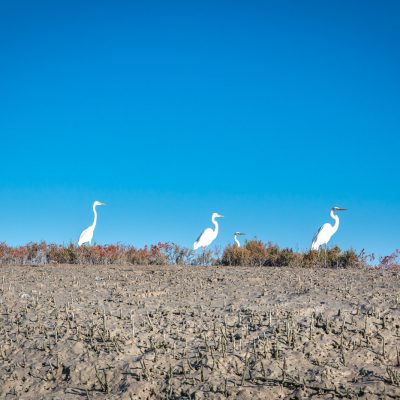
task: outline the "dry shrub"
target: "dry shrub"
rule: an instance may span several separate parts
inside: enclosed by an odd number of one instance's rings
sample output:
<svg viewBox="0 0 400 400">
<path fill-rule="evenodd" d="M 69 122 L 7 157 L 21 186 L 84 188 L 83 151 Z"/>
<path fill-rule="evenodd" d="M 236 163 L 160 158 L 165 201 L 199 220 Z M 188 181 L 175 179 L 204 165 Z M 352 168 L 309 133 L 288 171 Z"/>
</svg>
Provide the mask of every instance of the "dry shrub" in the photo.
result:
<svg viewBox="0 0 400 400">
<path fill-rule="evenodd" d="M 190 249 L 173 243 L 161 243 L 141 248 L 122 245 L 98 245 L 78 247 L 72 243 L 68 245 L 48 244 L 44 242 L 36 243 L 29 243 L 24 246 L 11 247 L 4 243 L 0 243 L 0 265 L 43 265 L 48 263 L 55 264 L 100 265 L 120 264 L 143 265 L 196 265 L 261 266 L 320 268 L 361 268 L 370 266 L 374 259 L 374 255 L 367 255 L 364 250 L 357 254 L 353 249 L 342 251 L 336 246 L 327 250 L 325 262 L 325 250 L 300 253 L 287 248 L 282 249 L 271 243 L 265 244 L 258 240 L 245 241 L 244 247 L 228 245 L 220 258 L 220 248 L 210 249 L 197 253 Z M 400 250 L 396 250 L 393 254 L 379 259 L 379 269 L 400 269 Z"/>
<path fill-rule="evenodd" d="M 235 245 L 229 245 L 224 249 L 221 261 L 222 265 L 233 266 L 245 266 L 250 264 L 250 252 L 247 248 L 239 247 Z"/>
<path fill-rule="evenodd" d="M 180 246 L 174 243 L 162 243 L 164 244 L 159 244 L 162 248 L 164 254 L 167 260 L 167 263 L 171 265 L 193 265 L 194 252 L 193 250 L 182 246 Z"/>
<path fill-rule="evenodd" d="M 328 249 L 327 252 L 327 264 L 326 266 L 330 268 L 337 268 L 339 267 L 340 255 L 340 249 L 337 245 L 333 247 Z M 324 256 L 324 252 L 322 250 L 320 253 L 320 259 L 322 258 L 323 260 Z"/>
<path fill-rule="evenodd" d="M 301 260 L 301 266 L 305 268 L 310 268 L 317 267 L 319 264 L 319 255 L 317 251 L 315 251 L 311 250 L 311 251 L 304 253 Z"/>
<path fill-rule="evenodd" d="M 339 263 L 339 267 L 342 268 L 349 268 L 362 267 L 367 266 L 362 263 L 358 254 L 352 249 L 343 252 L 340 256 Z"/>
<path fill-rule="evenodd" d="M 159 243 L 156 245 L 151 245 L 148 251 L 149 258 L 149 264 L 153 265 L 164 265 L 168 264 L 166 255 L 164 253 L 163 243 Z"/>
<path fill-rule="evenodd" d="M 190 261 L 190 265 L 199 265 L 206 266 L 217 265 L 221 265 L 220 252 L 220 248 L 216 247 L 212 249 L 208 248 L 204 249 L 196 255 L 195 256 L 193 251 L 193 257 Z"/>
<path fill-rule="evenodd" d="M 12 247 L 8 246 L 4 243 L 1 243 L 0 248 L 1 264 L 6 265 L 22 265 L 26 263 L 28 253 L 25 247 L 21 246 L 17 247 Z"/>
<path fill-rule="evenodd" d="M 338 246 L 334 246 L 326 251 L 326 254 L 324 249 L 321 248 L 320 252 L 312 250 L 307 253 L 303 254 L 302 265 L 304 267 L 315 267 L 338 268 L 348 268 L 367 267 L 367 264 L 363 255 L 363 251 L 358 254 L 352 249 L 342 252 Z"/>
<path fill-rule="evenodd" d="M 48 248 L 47 258 L 49 263 L 62 264 L 78 264 L 77 260 L 76 247 L 72 244 L 66 247 L 54 244 L 50 244 Z"/>
<path fill-rule="evenodd" d="M 268 252 L 265 244 L 259 240 L 249 240 L 251 241 L 246 241 L 244 248 L 249 252 L 248 265 L 253 266 L 263 266 L 267 260 Z"/>
<path fill-rule="evenodd" d="M 47 251 L 47 245 L 45 242 L 37 243 L 33 243 L 31 242 L 24 246 L 14 247 L 7 246 L 4 242 L 0 244 L 0 264 L 19 265 L 27 265 L 34 264 L 32 265 L 47 264 L 47 259 L 46 255 Z"/>
<path fill-rule="evenodd" d="M 223 265 L 227 265 L 236 266 L 240 265 L 245 266 L 300 266 L 302 256 L 290 249 L 281 249 L 276 245 L 269 242 L 267 246 L 259 240 L 252 240 L 245 242 L 244 247 L 239 247 L 235 245 L 228 245 L 225 249 L 221 260 Z"/>
<path fill-rule="evenodd" d="M 160 243 L 156 245 L 146 246 L 142 249 L 137 249 L 132 246 L 114 245 L 110 245 L 76 246 L 72 243 L 66 246 L 42 242 L 40 243 L 30 243 L 25 246 L 15 247 L 8 246 L 4 243 L 0 243 L 0 264 L 23 265 L 43 265 L 48 263 L 55 264 L 101 265 L 120 264 L 153 265 L 166 265 L 168 262 L 165 252 L 165 245 Z"/>
<path fill-rule="evenodd" d="M 267 256 L 264 263 L 264 266 L 276 266 L 280 267 L 295 266 L 299 266 L 301 263 L 301 254 L 295 252 L 291 249 L 285 248 L 281 250 L 278 246 L 268 242 L 267 251 Z"/>
<path fill-rule="evenodd" d="M 311 251 L 304 253 L 296 252 L 288 248 L 280 249 L 279 246 L 269 243 L 266 245 L 260 241 L 256 240 L 252 240 L 245 243 L 244 247 L 240 248 L 234 245 L 225 248 L 221 261 L 222 265 L 228 265 L 235 266 L 239 265 L 248 266 L 262 266 L 285 267 L 302 267 L 309 268 L 325 266 L 325 251 Z M 326 252 L 326 267 L 333 268 L 352 268 L 366 265 L 355 252 L 354 250 L 348 250 L 343 252 L 336 246 Z"/>
<path fill-rule="evenodd" d="M 387 256 L 381 257 L 379 259 L 379 268 L 381 269 L 385 269 L 400 270 L 400 249 L 397 249 L 391 254 Z"/>
<path fill-rule="evenodd" d="M 280 267 L 295 266 L 301 266 L 302 259 L 302 255 L 290 249 L 281 249 L 276 245 L 269 242 L 267 246 L 259 240 L 249 240 L 251 241 L 246 241 L 244 247 L 240 247 L 233 245 L 225 248 L 222 258 L 222 264 L 235 266 L 239 265 L 248 266 L 276 266 Z"/>
<path fill-rule="evenodd" d="M 302 266 L 302 261 L 303 255 L 288 248 L 281 249 L 276 260 L 277 266 L 284 267 L 298 267 Z"/>
<path fill-rule="evenodd" d="M 164 265 L 168 264 L 168 260 L 166 255 L 164 252 L 164 244 L 159 243 L 156 245 L 146 246 L 142 249 L 137 249 L 132 246 L 126 247 L 126 260 L 129 264 L 138 265 Z"/>
</svg>

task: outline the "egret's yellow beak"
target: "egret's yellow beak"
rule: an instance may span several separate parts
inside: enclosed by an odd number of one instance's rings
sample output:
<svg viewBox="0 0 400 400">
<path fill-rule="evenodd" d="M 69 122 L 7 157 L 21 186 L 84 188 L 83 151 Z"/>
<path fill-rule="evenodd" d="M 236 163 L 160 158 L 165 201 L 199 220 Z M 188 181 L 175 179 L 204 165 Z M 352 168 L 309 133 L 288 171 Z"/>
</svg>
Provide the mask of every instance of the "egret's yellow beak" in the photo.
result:
<svg viewBox="0 0 400 400">
<path fill-rule="evenodd" d="M 108 204 L 104 203 L 100 203 L 101 206 L 106 206 Z"/>
</svg>

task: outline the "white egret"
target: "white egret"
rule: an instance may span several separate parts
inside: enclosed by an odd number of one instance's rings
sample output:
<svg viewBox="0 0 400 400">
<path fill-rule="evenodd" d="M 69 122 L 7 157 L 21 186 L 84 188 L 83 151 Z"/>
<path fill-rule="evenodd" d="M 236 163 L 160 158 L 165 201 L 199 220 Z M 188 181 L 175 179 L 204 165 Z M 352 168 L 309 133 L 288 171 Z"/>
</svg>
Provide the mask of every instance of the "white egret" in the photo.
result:
<svg viewBox="0 0 400 400">
<path fill-rule="evenodd" d="M 237 237 L 237 236 L 244 235 L 245 235 L 245 233 L 237 232 L 235 232 L 234 235 L 234 240 L 237 246 L 240 247 L 241 247 L 241 245 Z"/>
<path fill-rule="evenodd" d="M 311 250 L 319 250 L 320 246 L 325 245 L 325 263 L 326 261 L 326 255 L 327 245 L 332 236 L 336 233 L 339 227 L 339 219 L 338 215 L 335 215 L 335 212 L 347 210 L 345 208 L 333 207 L 330 212 L 330 217 L 335 221 L 334 225 L 329 224 L 331 223 L 326 223 L 318 230 L 313 239 L 311 246 Z"/>
<path fill-rule="evenodd" d="M 99 206 L 104 206 L 107 204 L 97 201 L 96 200 L 93 204 L 93 208 L 94 218 L 92 225 L 90 226 L 81 233 L 78 243 L 78 246 L 82 246 L 81 245 L 88 242 L 90 245 L 92 240 L 97 221 L 97 216 L 96 207 Z"/>
<path fill-rule="evenodd" d="M 211 220 L 215 227 L 215 229 L 210 228 L 206 228 L 200 235 L 196 241 L 195 243 L 194 241 L 193 249 L 196 250 L 200 247 L 204 249 L 212 243 L 216 238 L 218 234 L 218 223 L 215 218 L 223 218 L 223 216 L 219 214 L 214 212 L 212 216 Z"/>
</svg>

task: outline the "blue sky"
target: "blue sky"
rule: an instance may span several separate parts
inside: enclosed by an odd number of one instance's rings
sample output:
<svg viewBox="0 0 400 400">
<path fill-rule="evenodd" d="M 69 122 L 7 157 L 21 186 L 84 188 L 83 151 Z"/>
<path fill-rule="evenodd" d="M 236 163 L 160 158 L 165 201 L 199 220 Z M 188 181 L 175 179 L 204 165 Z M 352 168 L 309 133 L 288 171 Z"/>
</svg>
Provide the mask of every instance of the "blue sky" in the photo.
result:
<svg viewBox="0 0 400 400">
<path fill-rule="evenodd" d="M 62 243 L 78 239 L 80 232 L 92 222 L 91 205 L 95 199 L 110 204 L 100 210 L 95 239 L 98 243 L 131 243 L 138 246 L 167 240 L 190 246 L 202 229 L 210 225 L 210 215 L 214 210 L 225 215 L 216 244 L 223 245 L 232 240 L 232 233 L 238 229 L 253 237 L 298 249 L 307 248 L 316 229 L 329 219 L 328 211 L 334 204 L 350 209 L 341 215 L 341 227 L 331 243 L 386 255 L 400 246 L 400 198 L 398 157 L 400 141 L 400 24 L 400 3 L 395 1 L 340 1 L 334 2 L 306 1 L 201 1 L 197 2 L 119 1 L 15 1 L 1 1 L 0 26 L 0 128 L 2 154 L 0 160 L 0 240 L 14 245 L 39 240 Z"/>
</svg>

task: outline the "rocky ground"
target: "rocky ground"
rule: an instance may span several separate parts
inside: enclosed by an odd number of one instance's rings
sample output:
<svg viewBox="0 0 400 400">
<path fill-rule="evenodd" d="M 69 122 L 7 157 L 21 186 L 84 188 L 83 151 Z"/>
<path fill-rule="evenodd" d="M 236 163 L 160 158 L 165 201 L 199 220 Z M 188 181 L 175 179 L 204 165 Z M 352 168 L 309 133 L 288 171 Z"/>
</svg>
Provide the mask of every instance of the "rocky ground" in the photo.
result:
<svg viewBox="0 0 400 400">
<path fill-rule="evenodd" d="M 255 399 L 331 399 L 335 398 L 364 399 L 400 399 L 400 359 L 399 276 L 397 272 L 346 270 L 319 270 L 279 268 L 164 267 L 104 266 L 82 267 L 65 265 L 50 267 L 0 267 L 0 399 L 145 399 L 149 398 L 182 399 L 222 399 L 226 398 Z"/>
</svg>

